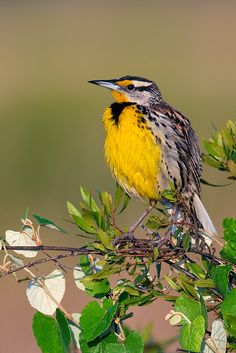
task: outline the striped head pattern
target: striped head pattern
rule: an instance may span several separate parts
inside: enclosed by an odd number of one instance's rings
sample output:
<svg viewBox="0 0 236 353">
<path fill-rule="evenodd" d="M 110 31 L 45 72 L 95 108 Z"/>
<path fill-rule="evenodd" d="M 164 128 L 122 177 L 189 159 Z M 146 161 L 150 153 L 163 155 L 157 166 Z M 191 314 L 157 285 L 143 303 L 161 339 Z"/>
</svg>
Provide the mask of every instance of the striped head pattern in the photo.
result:
<svg viewBox="0 0 236 353">
<path fill-rule="evenodd" d="M 161 102 L 162 100 L 161 94 L 157 86 L 154 82 L 147 79 L 135 76 L 125 76 L 118 79 L 104 80 L 94 80 L 89 82 L 112 90 L 113 97 L 118 103 L 127 102 L 131 102 L 140 105 L 144 106 L 148 106 L 154 103 Z"/>
</svg>

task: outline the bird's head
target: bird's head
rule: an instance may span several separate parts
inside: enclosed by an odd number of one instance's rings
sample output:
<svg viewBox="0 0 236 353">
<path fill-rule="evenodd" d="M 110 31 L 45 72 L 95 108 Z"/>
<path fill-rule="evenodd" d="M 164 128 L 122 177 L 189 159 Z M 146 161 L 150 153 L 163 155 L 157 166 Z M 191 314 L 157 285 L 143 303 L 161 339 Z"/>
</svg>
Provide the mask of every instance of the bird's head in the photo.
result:
<svg viewBox="0 0 236 353">
<path fill-rule="evenodd" d="M 120 103 L 125 102 L 130 102 L 145 106 L 162 100 L 161 94 L 157 86 L 154 82 L 144 78 L 132 76 L 125 76 L 119 79 L 103 80 L 93 80 L 89 82 L 112 90 L 112 93 L 115 100 Z"/>
</svg>

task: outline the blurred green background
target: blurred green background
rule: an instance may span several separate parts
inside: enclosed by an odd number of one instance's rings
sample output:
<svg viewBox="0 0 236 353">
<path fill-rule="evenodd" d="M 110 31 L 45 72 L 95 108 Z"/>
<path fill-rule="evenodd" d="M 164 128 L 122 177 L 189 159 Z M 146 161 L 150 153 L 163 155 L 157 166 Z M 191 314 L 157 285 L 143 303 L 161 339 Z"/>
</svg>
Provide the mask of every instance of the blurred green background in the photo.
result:
<svg viewBox="0 0 236 353">
<path fill-rule="evenodd" d="M 114 78 L 128 74 L 142 76 L 153 80 L 158 84 L 165 99 L 189 118 L 200 139 L 208 137 L 228 119 L 235 119 L 236 109 L 236 74 L 235 70 L 236 54 L 236 1 L 129 1 L 81 1 L 10 1 L 0 1 L 0 41 L 1 45 L 0 66 L 0 192 L 1 234 L 7 229 L 17 230 L 25 208 L 29 206 L 30 212 L 45 216 L 66 228 L 68 224 L 62 219 L 67 218 L 66 201 L 79 202 L 79 186 L 84 185 L 94 192 L 98 189 L 110 191 L 114 190 L 114 183 L 104 162 L 103 151 L 104 132 L 101 119 L 104 108 L 113 101 L 110 92 L 87 84 L 87 80 Z M 1 303 L 2 323 L 0 332 L 0 350 L 5 353 L 22 352 L 26 353 L 37 352 L 30 328 L 33 311 L 29 306 L 25 297 L 25 289 L 16 285 L 13 279 L 8 278 L 1 281 Z M 231 185 L 225 188 L 215 189 L 203 187 L 202 197 L 219 231 L 224 216 L 235 216 L 235 186 Z M 159 318 L 169 311 L 160 304 L 146 309 L 137 314 L 138 323 L 134 321 L 133 327 L 139 327 L 152 320 L 153 316 Z M 46 238 L 46 243 L 72 245 L 78 244 L 78 238 L 51 233 Z M 205 167 L 205 178 L 214 183 L 226 182 L 225 175 Z M 142 207 L 136 200 L 122 219 L 128 224 L 132 221 Z M 159 339 L 171 336 L 168 323 L 161 323 L 155 333 Z M 71 296 L 64 300 L 70 310 L 75 310 L 76 298 Z M 18 340 L 11 340 L 12 334 L 17 335 Z"/>
</svg>

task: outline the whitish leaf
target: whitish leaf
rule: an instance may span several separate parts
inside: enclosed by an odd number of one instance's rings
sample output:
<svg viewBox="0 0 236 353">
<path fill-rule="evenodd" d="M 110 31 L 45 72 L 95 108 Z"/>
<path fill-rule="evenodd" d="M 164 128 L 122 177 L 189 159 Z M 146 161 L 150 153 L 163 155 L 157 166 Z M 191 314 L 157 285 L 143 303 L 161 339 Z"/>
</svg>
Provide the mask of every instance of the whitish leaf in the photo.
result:
<svg viewBox="0 0 236 353">
<path fill-rule="evenodd" d="M 219 320 L 215 320 L 212 325 L 212 329 L 211 338 L 207 339 L 206 342 L 203 353 L 226 353 L 227 336 L 226 332 L 224 328 L 223 322 Z"/>
<path fill-rule="evenodd" d="M 44 277 L 36 277 L 31 280 L 28 285 L 26 292 L 29 301 L 32 307 L 33 307 L 44 314 L 49 315 L 53 315 L 55 311 L 58 306 L 57 303 L 60 303 L 64 295 L 65 291 L 65 280 L 63 272 L 57 269 L 48 275 Z"/>
<path fill-rule="evenodd" d="M 24 265 L 24 264 L 23 260 L 13 255 L 9 254 L 8 255 L 13 265 L 17 268 L 23 267 Z"/>
<path fill-rule="evenodd" d="M 37 246 L 37 245 L 33 239 L 32 241 L 33 233 L 33 232 L 31 228 L 25 228 L 20 232 L 16 231 L 8 230 L 5 232 L 6 238 L 6 240 L 10 246 Z M 34 257 L 37 255 L 37 251 L 17 250 L 13 250 L 17 253 L 22 255 L 26 257 Z"/>
<path fill-rule="evenodd" d="M 181 315 L 177 314 L 175 315 L 173 315 L 169 320 L 170 324 L 173 326 L 180 324 L 180 323 L 182 319 Z"/>
<path fill-rule="evenodd" d="M 71 331 L 71 336 L 75 346 L 79 348 L 80 350 L 79 337 L 81 331 L 79 327 L 79 322 L 81 314 L 77 313 L 73 313 L 72 316 L 75 322 L 71 321 L 69 321 L 69 327 Z"/>
<path fill-rule="evenodd" d="M 103 268 L 102 264 L 101 266 L 100 264 L 101 260 L 98 258 L 94 258 L 94 268 L 96 272 L 98 272 L 102 270 Z"/>
<path fill-rule="evenodd" d="M 74 267 L 73 274 L 75 281 L 76 286 L 80 289 L 84 291 L 85 289 L 85 287 L 83 283 L 81 283 L 81 278 L 82 280 L 85 276 L 85 274 L 82 269 L 79 265 L 77 265 Z"/>
<path fill-rule="evenodd" d="M 165 320 L 169 320 L 170 324 L 173 326 L 180 324 L 180 323 L 182 319 L 182 315 L 180 313 L 176 312 L 173 310 L 172 310 L 165 316 Z"/>
</svg>

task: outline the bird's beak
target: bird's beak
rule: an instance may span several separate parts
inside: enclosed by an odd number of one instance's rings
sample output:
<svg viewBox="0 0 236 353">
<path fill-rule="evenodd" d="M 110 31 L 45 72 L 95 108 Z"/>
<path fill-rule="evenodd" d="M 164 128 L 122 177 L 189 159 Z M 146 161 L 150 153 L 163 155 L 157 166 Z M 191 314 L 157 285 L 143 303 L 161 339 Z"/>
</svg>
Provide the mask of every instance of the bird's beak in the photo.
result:
<svg viewBox="0 0 236 353">
<path fill-rule="evenodd" d="M 116 85 L 117 80 L 113 79 L 111 80 L 97 80 L 87 81 L 90 83 L 98 85 L 109 89 L 117 91 L 121 90 L 121 88 L 117 83 Z"/>
</svg>

